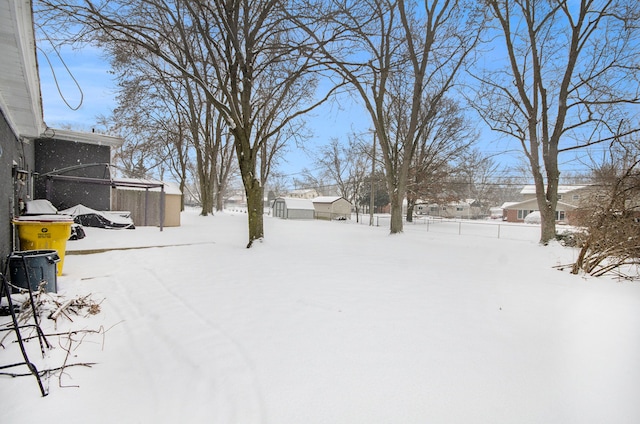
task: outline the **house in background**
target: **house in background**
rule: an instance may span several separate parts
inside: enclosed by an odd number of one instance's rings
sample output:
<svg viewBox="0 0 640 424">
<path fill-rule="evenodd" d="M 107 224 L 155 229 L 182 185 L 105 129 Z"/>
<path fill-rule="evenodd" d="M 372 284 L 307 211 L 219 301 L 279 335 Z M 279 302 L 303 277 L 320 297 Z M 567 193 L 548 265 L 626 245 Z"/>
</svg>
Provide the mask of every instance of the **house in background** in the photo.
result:
<svg viewBox="0 0 640 424">
<path fill-rule="evenodd" d="M 417 215 L 426 215 L 434 217 L 438 217 L 452 219 L 475 219 L 481 216 L 481 209 L 478 202 L 472 199 L 462 201 L 450 202 L 445 204 L 429 203 L 419 203 L 414 206 L 414 213 Z"/>
<path fill-rule="evenodd" d="M 315 198 L 319 196 L 318 192 L 314 189 L 297 189 L 299 190 L 294 190 L 287 193 L 286 197 L 289 198 L 312 199 Z"/>
<path fill-rule="evenodd" d="M 576 210 L 580 207 L 580 203 L 586 199 L 594 190 L 589 186 L 578 186 L 562 185 L 558 187 L 558 201 L 556 211 L 556 222 L 570 224 Z M 502 205 L 503 211 L 503 219 L 508 222 L 525 222 L 526 215 L 539 210 L 536 197 L 535 185 L 526 185 L 520 193 L 523 200 L 519 202 L 509 202 Z"/>
<path fill-rule="evenodd" d="M 321 196 L 313 199 L 312 201 L 315 211 L 315 215 L 317 219 L 324 219 L 328 220 L 341 219 L 351 219 L 352 204 L 344 198 L 339 196 Z"/>
<path fill-rule="evenodd" d="M 503 217 L 503 208 L 501 207 L 491 207 L 490 210 L 490 218 L 493 219 L 502 219 Z"/>
<path fill-rule="evenodd" d="M 286 219 L 315 219 L 315 210 L 313 202 L 308 199 L 296 198 L 280 197 L 275 199 L 272 208 L 273 212 L 273 216 Z"/>
</svg>

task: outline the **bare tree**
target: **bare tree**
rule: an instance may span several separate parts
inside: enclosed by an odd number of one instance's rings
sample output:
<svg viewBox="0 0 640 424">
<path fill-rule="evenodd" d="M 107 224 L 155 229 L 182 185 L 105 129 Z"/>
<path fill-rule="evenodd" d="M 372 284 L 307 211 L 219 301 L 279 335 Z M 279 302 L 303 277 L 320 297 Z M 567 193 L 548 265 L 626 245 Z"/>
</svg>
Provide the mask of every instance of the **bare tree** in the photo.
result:
<svg viewBox="0 0 640 424">
<path fill-rule="evenodd" d="M 118 107 L 114 110 L 109 120 L 111 128 L 121 134 L 125 140 L 123 147 L 116 152 L 115 158 L 129 176 L 141 178 L 151 177 L 150 171 L 155 168 L 159 168 L 160 172 L 155 174 L 158 178 L 162 178 L 163 169 L 167 169 L 179 182 L 181 192 L 184 192 L 189 174 L 189 148 L 188 127 L 175 89 L 163 74 L 153 73 L 153 68 L 148 66 L 138 67 L 128 58 L 125 62 L 113 60 L 112 65 L 119 77 Z M 151 154 L 143 155 L 144 151 Z"/>
<path fill-rule="evenodd" d="M 335 87 L 331 87 L 320 98 L 316 98 L 318 63 L 311 53 L 317 44 L 297 28 L 287 16 L 299 4 L 275 0 L 227 0 L 223 1 L 151 0 L 118 1 L 114 0 L 90 0 L 64 1 L 42 0 L 46 12 L 60 12 L 69 23 L 82 26 L 85 39 L 125 46 L 151 56 L 199 87 L 206 96 L 206 100 L 223 118 L 233 139 L 239 169 L 248 203 L 249 246 L 264 236 L 263 215 L 263 189 L 268 170 L 258 168 L 271 154 L 265 146 L 300 117 L 327 99 Z"/>
<path fill-rule="evenodd" d="M 311 190 L 318 195 L 329 195 L 330 191 L 333 191 L 335 187 L 334 183 L 326 173 L 322 172 L 319 173 L 305 167 L 300 172 L 297 177 L 293 177 L 294 190 L 297 191 Z"/>
<path fill-rule="evenodd" d="M 452 180 L 454 172 L 452 166 L 463 154 L 469 150 L 477 135 L 464 115 L 462 110 L 457 102 L 449 98 L 443 98 L 438 109 L 425 127 L 417 141 L 416 151 L 409 172 L 409 180 L 407 186 L 407 211 L 406 218 L 408 222 L 412 221 L 414 208 L 417 202 L 423 200 L 439 201 L 448 200 L 460 200 L 458 190 L 452 191 L 451 185 L 446 183 Z"/>
<path fill-rule="evenodd" d="M 478 149 L 471 149 L 461 154 L 458 161 L 455 166 L 456 172 L 463 186 L 463 192 L 466 199 L 472 200 L 480 210 L 481 215 L 489 216 L 490 207 L 500 205 L 499 200 L 499 187 L 495 182 L 498 171 L 498 166 L 494 161 L 492 156 L 485 154 Z"/>
<path fill-rule="evenodd" d="M 497 51 L 506 51 L 505 66 L 499 66 L 499 58 L 495 58 L 483 73 L 475 77 L 483 84 L 473 103 L 481 116 L 494 129 L 518 140 L 527 158 L 536 188 L 537 201 L 542 220 L 540 243 L 545 244 L 554 237 L 560 173 L 558 163 L 559 154 L 617 138 L 637 130 L 631 127 L 625 114 L 627 106 L 640 101 L 640 87 L 637 79 L 640 48 L 637 42 L 640 4 L 637 0 L 584 0 L 573 2 L 562 0 L 486 0 L 495 24 L 492 34 L 497 36 L 501 45 Z"/>
<path fill-rule="evenodd" d="M 439 108 L 443 98 L 454 86 L 455 78 L 478 40 L 482 20 L 481 7 L 476 1 L 453 0 L 434 0 L 421 3 L 401 0 L 342 1 L 334 0 L 323 3 L 327 8 L 316 11 L 317 15 L 326 16 L 337 47 L 332 52 L 322 46 L 318 53 L 326 57 L 335 71 L 349 82 L 371 117 L 382 155 L 391 207 L 390 233 L 400 233 L 403 229 L 403 202 L 412 160 L 422 135 Z"/>
<path fill-rule="evenodd" d="M 348 144 L 344 145 L 337 139 L 332 139 L 328 145 L 321 147 L 316 158 L 316 163 L 324 176 L 328 179 L 334 181 L 338 189 L 340 195 L 346 199 L 354 205 L 356 209 L 356 221 L 359 222 L 359 199 L 365 178 L 370 175 L 371 165 L 371 146 L 366 146 L 358 135 L 352 134 L 349 138 Z"/>
</svg>

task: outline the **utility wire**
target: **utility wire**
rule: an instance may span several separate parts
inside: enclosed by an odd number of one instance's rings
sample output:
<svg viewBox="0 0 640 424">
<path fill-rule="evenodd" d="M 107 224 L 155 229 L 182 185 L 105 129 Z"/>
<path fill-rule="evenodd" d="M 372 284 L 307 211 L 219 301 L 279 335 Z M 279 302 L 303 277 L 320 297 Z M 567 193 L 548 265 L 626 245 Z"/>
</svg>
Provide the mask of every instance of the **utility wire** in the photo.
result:
<svg viewBox="0 0 640 424">
<path fill-rule="evenodd" d="M 79 91 L 80 95 L 80 101 L 76 107 L 71 106 L 63 94 L 54 68 L 48 54 L 42 48 L 38 47 L 38 50 L 40 50 L 47 61 L 51 70 L 54 81 L 58 92 L 60 96 L 63 101 L 72 111 L 76 111 L 82 106 L 84 98 L 84 94 L 82 88 L 77 80 L 67 65 L 65 61 L 57 48 L 54 46 L 49 37 L 44 30 L 40 28 L 44 35 L 47 40 L 52 46 L 53 51 L 54 51 L 65 68 L 67 72 L 75 84 Z"/>
</svg>

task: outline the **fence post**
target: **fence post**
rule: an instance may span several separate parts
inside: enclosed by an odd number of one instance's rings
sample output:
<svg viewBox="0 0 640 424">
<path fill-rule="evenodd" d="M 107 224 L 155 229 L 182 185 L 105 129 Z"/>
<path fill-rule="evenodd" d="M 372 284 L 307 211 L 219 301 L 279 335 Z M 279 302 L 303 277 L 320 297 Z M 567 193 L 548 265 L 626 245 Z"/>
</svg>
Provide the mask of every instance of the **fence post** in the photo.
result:
<svg viewBox="0 0 640 424">
<path fill-rule="evenodd" d="M 496 238 L 500 239 L 500 234 L 501 224 L 498 224 L 498 237 Z"/>
<path fill-rule="evenodd" d="M 461 235 L 461 227 L 462 223 L 460 220 L 459 225 L 459 235 Z"/>
</svg>

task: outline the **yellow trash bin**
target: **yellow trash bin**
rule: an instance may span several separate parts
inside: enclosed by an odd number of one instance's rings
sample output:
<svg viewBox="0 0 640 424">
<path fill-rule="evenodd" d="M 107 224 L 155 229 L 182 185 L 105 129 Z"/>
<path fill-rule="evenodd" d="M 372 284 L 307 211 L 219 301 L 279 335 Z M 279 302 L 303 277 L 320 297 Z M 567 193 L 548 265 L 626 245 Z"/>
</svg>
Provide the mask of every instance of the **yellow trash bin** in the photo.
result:
<svg viewBox="0 0 640 424">
<path fill-rule="evenodd" d="M 22 216 L 13 220 L 13 224 L 17 227 L 20 244 L 20 249 L 24 251 L 31 250 L 40 250 L 55 249 L 61 261 L 57 264 L 57 276 L 62 275 L 66 247 L 66 243 L 70 236 L 73 222 L 73 218 L 68 216 L 60 215 L 35 215 L 33 216 Z"/>
</svg>

